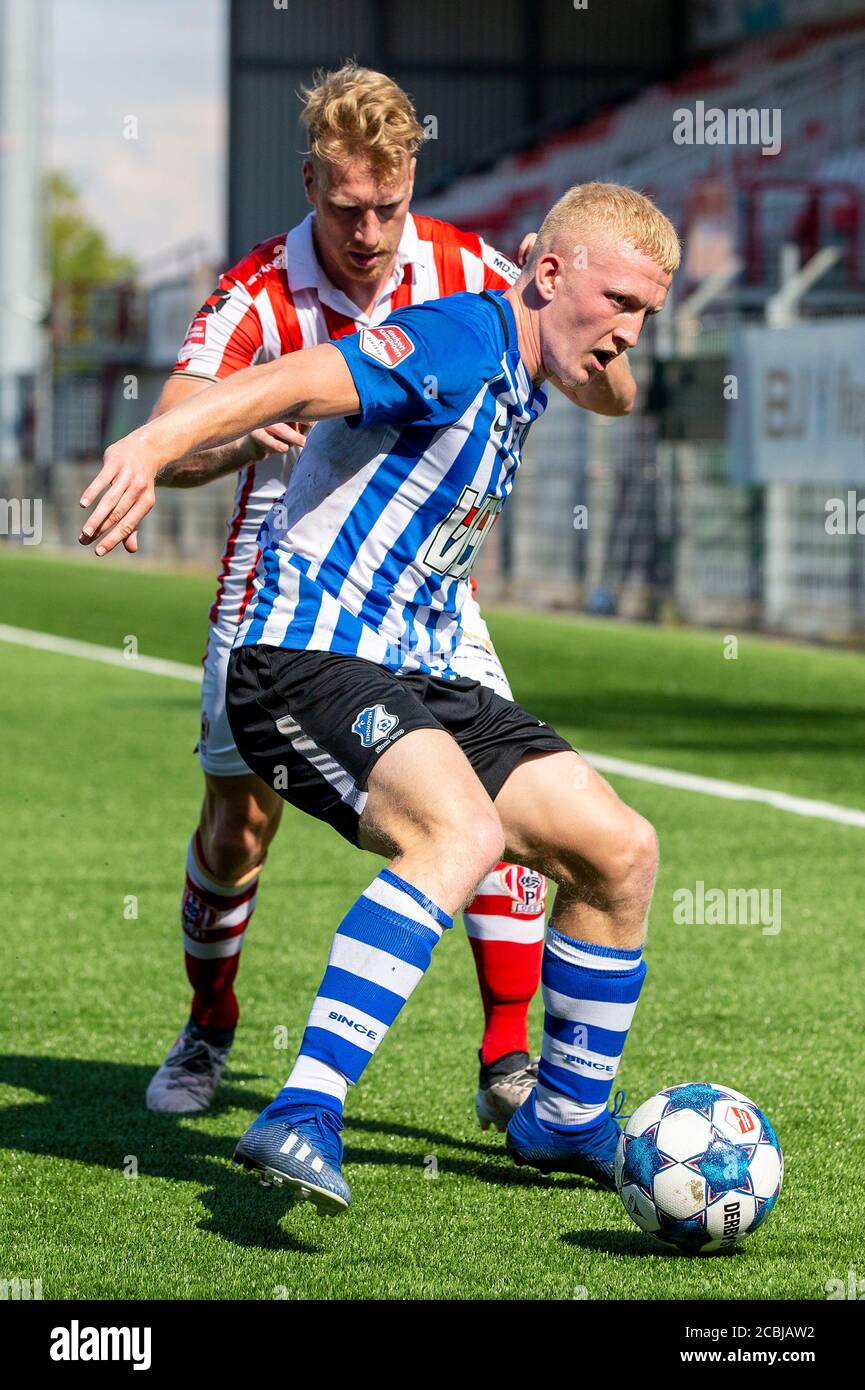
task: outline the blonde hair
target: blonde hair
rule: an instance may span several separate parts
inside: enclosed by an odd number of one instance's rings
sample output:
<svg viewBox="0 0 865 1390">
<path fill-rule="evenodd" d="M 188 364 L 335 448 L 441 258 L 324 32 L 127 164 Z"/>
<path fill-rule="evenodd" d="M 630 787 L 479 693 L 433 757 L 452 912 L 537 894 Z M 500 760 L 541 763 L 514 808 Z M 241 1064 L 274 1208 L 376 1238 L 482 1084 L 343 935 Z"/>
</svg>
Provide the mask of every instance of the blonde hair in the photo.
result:
<svg viewBox="0 0 865 1390">
<path fill-rule="evenodd" d="M 543 221 L 526 267 L 526 271 L 533 271 L 540 257 L 564 241 L 572 244 L 591 229 L 605 229 L 631 243 L 635 249 L 650 257 L 665 272 L 673 274 L 679 266 L 681 253 L 679 239 L 673 225 L 647 196 L 629 187 L 612 183 L 592 182 L 572 187 L 554 204 Z"/>
<path fill-rule="evenodd" d="M 399 176 L 405 157 L 413 156 L 424 140 L 424 132 L 417 119 L 414 106 L 409 96 L 386 74 L 358 66 L 353 59 L 335 71 L 318 70 L 314 75 L 312 88 L 301 87 L 299 95 L 305 100 L 301 118 L 309 133 L 308 157 L 316 164 L 340 164 L 353 157 L 360 157 L 368 162 L 377 181 L 385 184 Z"/>
</svg>

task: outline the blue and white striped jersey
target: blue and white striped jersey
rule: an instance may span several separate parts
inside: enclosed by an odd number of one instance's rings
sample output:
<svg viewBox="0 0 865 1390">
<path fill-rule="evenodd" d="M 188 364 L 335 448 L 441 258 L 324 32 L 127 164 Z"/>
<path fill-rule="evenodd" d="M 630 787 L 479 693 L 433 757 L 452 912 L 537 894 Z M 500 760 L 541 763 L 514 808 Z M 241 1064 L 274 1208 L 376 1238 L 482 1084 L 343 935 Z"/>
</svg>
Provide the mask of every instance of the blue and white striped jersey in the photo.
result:
<svg viewBox="0 0 865 1390">
<path fill-rule="evenodd" d="M 402 674 L 414 671 L 454 679 L 450 660 L 459 642 L 468 575 L 480 545 L 513 486 L 525 433 L 547 404 L 543 389 L 534 388 L 519 354 L 515 319 L 503 292 L 463 293 L 394 312 L 381 324 L 333 343 L 345 358 L 357 388 L 361 409 L 352 419 L 324 421 L 315 425 L 290 477 L 286 491 L 262 525 L 259 540 L 262 553 L 254 593 L 234 643 L 351 653 Z"/>
</svg>

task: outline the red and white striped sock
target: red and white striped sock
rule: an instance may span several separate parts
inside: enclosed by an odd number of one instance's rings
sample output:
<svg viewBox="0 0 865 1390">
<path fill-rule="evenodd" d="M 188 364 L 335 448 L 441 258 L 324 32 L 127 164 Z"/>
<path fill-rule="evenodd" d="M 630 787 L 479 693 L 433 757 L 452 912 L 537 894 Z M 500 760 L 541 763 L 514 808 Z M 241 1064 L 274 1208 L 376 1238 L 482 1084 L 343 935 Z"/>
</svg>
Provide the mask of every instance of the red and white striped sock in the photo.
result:
<svg viewBox="0 0 865 1390">
<path fill-rule="evenodd" d="M 188 847 L 186 866 L 186 884 L 181 906 L 181 924 L 187 977 L 193 988 L 192 1017 L 201 1027 L 222 1029 L 235 1028 L 239 1010 L 233 986 L 244 936 L 255 906 L 259 876 L 257 872 L 240 886 L 221 883 L 211 875 L 203 855 L 200 833 L 197 829 Z"/>
<path fill-rule="evenodd" d="M 487 1065 L 510 1052 L 529 1052 L 527 1018 L 529 1005 L 539 986 L 545 927 L 546 881 L 541 874 L 522 866 L 500 863 L 481 882 L 473 899 L 464 910 L 464 920 L 474 956 L 485 1015 L 485 1027 L 481 1049 L 481 1062 Z"/>
</svg>

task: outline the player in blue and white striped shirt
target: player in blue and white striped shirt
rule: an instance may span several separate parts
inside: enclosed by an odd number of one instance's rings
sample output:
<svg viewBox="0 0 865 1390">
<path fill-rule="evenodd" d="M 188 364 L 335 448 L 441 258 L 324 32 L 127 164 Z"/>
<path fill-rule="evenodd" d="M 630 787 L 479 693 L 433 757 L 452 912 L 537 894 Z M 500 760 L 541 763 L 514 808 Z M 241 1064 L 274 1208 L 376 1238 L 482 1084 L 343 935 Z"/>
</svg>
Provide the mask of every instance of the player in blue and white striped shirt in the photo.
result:
<svg viewBox="0 0 865 1390">
<path fill-rule="evenodd" d="M 256 587 L 235 644 L 336 651 L 363 657 L 400 674 L 414 671 L 454 678 L 449 662 L 460 637 L 460 610 L 467 592 L 466 577 L 482 541 L 513 486 L 524 435 L 546 405 L 546 394 L 531 382 L 519 354 L 513 311 L 502 291 L 455 296 L 391 314 L 384 325 L 335 342 L 351 373 L 362 408 L 353 417 L 323 422 L 311 434 L 291 476 L 284 498 L 273 508 L 260 533 L 263 561 Z"/>
<path fill-rule="evenodd" d="M 544 406 L 542 383 L 549 378 L 567 392 L 581 388 L 638 338 L 646 317 L 662 308 L 679 256 L 677 236 L 665 217 L 642 195 L 616 185 L 592 184 L 571 189 L 547 215 L 520 280 L 503 294 L 462 295 L 396 313 L 375 329 L 240 373 L 163 415 L 110 450 L 94 488 L 109 485 L 86 530 L 104 552 L 133 531 L 152 503 L 150 480 L 165 463 L 284 418 L 320 420 L 265 531 L 258 589 L 232 655 L 227 698 L 233 734 L 248 765 L 289 800 L 390 861 L 340 923 L 294 1069 L 282 1091 L 242 1136 L 234 1158 L 330 1211 L 347 1207 L 351 1194 L 341 1170 L 342 1105 L 430 962 L 433 947 L 489 868 L 505 855 L 551 877 L 559 886 L 543 958 L 544 1036 L 538 1084 L 508 1125 L 508 1147 L 518 1164 L 588 1174 L 611 1187 L 618 1128 L 607 1104 L 645 974 L 642 947 L 656 864 L 655 832 L 547 724 L 451 668 L 468 574 L 483 535 L 512 489 L 525 433 Z"/>
</svg>

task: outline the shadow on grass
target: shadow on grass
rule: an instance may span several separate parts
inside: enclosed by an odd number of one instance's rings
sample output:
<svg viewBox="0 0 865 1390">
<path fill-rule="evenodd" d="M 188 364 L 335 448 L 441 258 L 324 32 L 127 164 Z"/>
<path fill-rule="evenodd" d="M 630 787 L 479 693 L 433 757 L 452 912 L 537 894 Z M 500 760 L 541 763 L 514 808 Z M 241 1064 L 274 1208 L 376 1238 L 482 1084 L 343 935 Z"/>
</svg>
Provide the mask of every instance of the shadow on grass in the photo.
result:
<svg viewBox="0 0 865 1390">
<path fill-rule="evenodd" d="M 211 1111 L 200 1117 L 151 1113 L 144 1108 L 144 1095 L 153 1067 L 81 1060 L 0 1055 L 0 1082 L 44 1095 L 48 1099 L 0 1109 L 0 1146 L 22 1154 L 33 1154 L 105 1168 L 116 1173 L 119 1182 L 126 1182 L 130 1156 L 136 1159 L 140 1176 L 208 1186 L 198 1197 L 210 1215 L 198 1223 L 198 1229 L 216 1235 L 237 1246 L 315 1254 L 320 1248 L 281 1229 L 278 1222 L 291 1208 L 290 1199 L 274 1190 L 262 1190 L 255 1180 L 229 1165 L 236 1139 L 206 1132 L 195 1124 L 235 1106 L 259 1110 L 272 1099 L 225 1082 Z"/>
<path fill-rule="evenodd" d="M 650 1257 L 681 1259 L 679 1252 L 667 1248 L 656 1242 L 648 1235 L 638 1230 L 626 1231 L 611 1229 L 594 1229 L 566 1232 L 560 1238 L 562 1242 L 593 1253 L 610 1254 L 620 1257 L 641 1258 Z"/>
<path fill-rule="evenodd" d="M 363 1163 L 421 1168 L 429 1157 L 436 1157 L 439 1172 L 443 1175 L 456 1174 L 505 1187 L 545 1187 L 551 1190 L 604 1190 L 588 1178 L 556 1176 L 549 1178 L 532 1169 L 515 1167 L 505 1149 L 503 1134 L 499 1145 L 459 1138 L 437 1131 L 387 1120 L 373 1121 L 346 1117 L 346 1132 L 381 1134 L 390 1137 L 421 1141 L 423 1151 L 408 1152 L 347 1145 L 345 1155 L 347 1163 L 359 1165 Z M 461 1151 L 478 1157 L 451 1157 L 447 1150 Z"/>
<path fill-rule="evenodd" d="M 624 734 L 637 748 L 643 746 L 695 749 L 766 753 L 794 750 L 800 753 L 842 751 L 863 728 L 865 717 L 859 707 L 844 709 L 818 702 L 786 703 L 782 700 L 755 700 L 744 697 L 721 702 L 715 693 L 685 693 L 650 690 L 605 691 L 602 699 L 582 688 L 577 696 L 530 688 L 523 681 L 519 703 L 555 726 L 592 730 L 592 747 L 601 748 L 604 734 Z"/>
<path fill-rule="evenodd" d="M 0 1148 L 103 1168 L 125 1183 L 131 1157 L 141 1177 L 206 1186 L 198 1198 L 209 1214 L 197 1227 L 236 1246 L 314 1254 L 321 1248 L 282 1230 L 279 1223 L 292 1209 L 291 1198 L 275 1189 L 263 1190 L 251 1175 L 235 1171 L 229 1163 L 236 1139 L 207 1132 L 202 1124 L 235 1106 L 255 1115 L 273 1098 L 231 1083 L 249 1078 L 249 1073 L 233 1073 L 222 1086 L 211 1110 L 199 1117 L 152 1113 L 144 1108 L 144 1094 L 152 1073 L 152 1066 L 3 1054 L 0 1058 L 0 1082 L 47 1097 L 0 1109 Z M 375 1121 L 348 1117 L 346 1163 L 351 1166 L 372 1165 L 422 1173 L 427 1156 L 435 1153 L 442 1176 L 455 1175 L 508 1188 L 548 1188 L 552 1191 L 592 1188 L 592 1183 L 579 1178 L 547 1178 L 537 1172 L 512 1166 L 501 1143 L 500 1147 L 386 1119 Z M 358 1145 L 350 1140 L 365 1135 L 413 1141 L 418 1147 L 408 1150 Z"/>
</svg>

